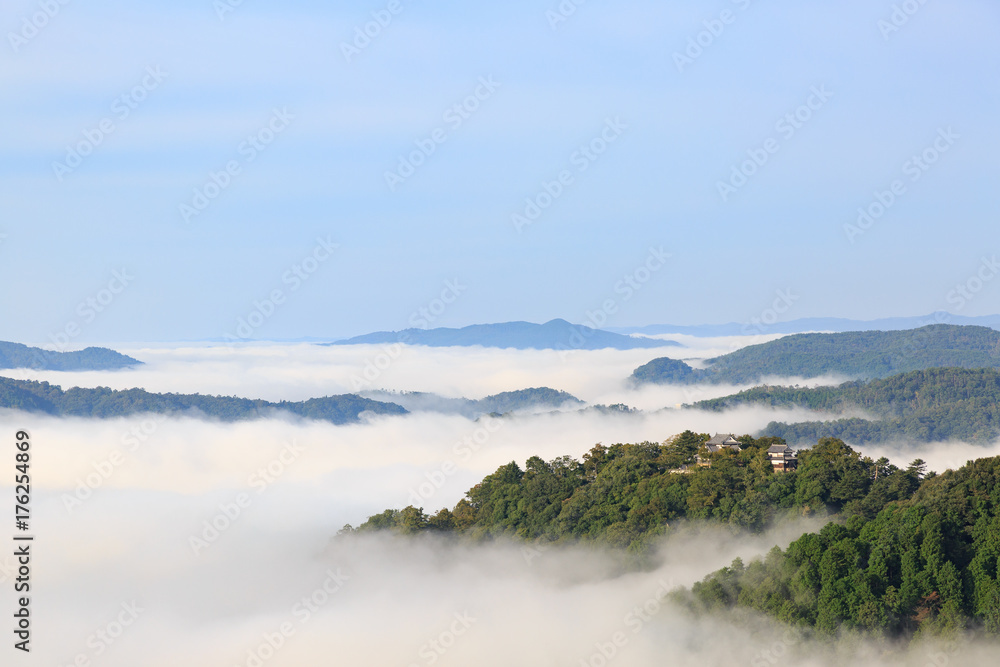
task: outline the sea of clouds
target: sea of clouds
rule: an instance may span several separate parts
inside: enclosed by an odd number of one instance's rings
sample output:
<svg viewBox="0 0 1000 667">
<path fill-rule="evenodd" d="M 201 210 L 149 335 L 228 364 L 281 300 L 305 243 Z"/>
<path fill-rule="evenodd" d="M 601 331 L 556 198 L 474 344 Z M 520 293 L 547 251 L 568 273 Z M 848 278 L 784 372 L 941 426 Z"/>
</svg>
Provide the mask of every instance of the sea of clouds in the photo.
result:
<svg viewBox="0 0 1000 667">
<path fill-rule="evenodd" d="M 55 665 L 279 665 L 728 665 L 835 665 L 848 659 L 865 664 L 990 664 L 987 646 L 967 645 L 955 656 L 941 646 L 921 645 L 887 654 L 884 647 L 840 648 L 815 645 L 762 618 L 692 619 L 664 602 L 663 594 L 673 586 L 687 586 L 739 556 L 747 559 L 790 541 L 813 524 L 784 525 L 764 536 L 736 536 L 715 527 L 681 531 L 664 542 L 657 569 L 638 573 L 627 569 L 621 555 L 582 547 L 540 549 L 507 543 L 474 546 L 380 536 L 330 542 L 338 529 L 384 509 L 418 503 L 430 511 L 455 504 L 476 481 L 506 462 L 568 454 L 578 458 L 596 443 L 659 441 L 688 428 L 701 432 L 755 432 L 773 420 L 809 419 L 809 412 L 745 407 L 720 414 L 675 408 L 679 404 L 730 393 L 739 387 L 631 387 L 624 381 L 635 367 L 665 352 L 683 359 L 711 355 L 732 342 L 721 340 L 697 350 L 559 352 L 405 347 L 367 388 L 476 397 L 540 385 L 567 391 L 590 403 L 625 403 L 645 410 L 631 415 L 570 411 L 477 420 L 429 412 L 370 418 L 346 427 L 282 417 L 229 424 L 188 417 L 166 418 L 146 415 L 104 420 L 57 418 L 0 410 L 0 433 L 30 432 L 33 450 L 33 663 Z M 352 391 L 352 380 L 385 348 L 381 346 L 256 345 L 252 346 L 145 346 L 121 350 L 147 363 L 137 370 L 111 373 L 5 372 L 68 386 L 104 386 L 295 400 Z M 863 449 L 902 464 L 919 456 L 939 470 L 1000 452 L 1000 445 L 920 444 Z M 15 572 L 13 558 L 0 555 L 0 586 L 9 592 Z M 14 600 L 4 593 L 0 610 L 10 619 Z M 13 498 L 10 475 L 3 476 L 0 494 Z"/>
</svg>

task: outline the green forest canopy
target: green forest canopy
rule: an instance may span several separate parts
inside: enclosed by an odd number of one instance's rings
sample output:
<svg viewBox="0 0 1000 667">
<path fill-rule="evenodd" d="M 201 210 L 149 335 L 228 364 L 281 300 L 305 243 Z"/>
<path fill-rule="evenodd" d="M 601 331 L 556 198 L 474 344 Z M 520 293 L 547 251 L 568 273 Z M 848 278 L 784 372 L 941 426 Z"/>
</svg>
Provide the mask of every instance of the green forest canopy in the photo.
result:
<svg viewBox="0 0 1000 667">
<path fill-rule="evenodd" d="M 741 436 L 742 452 L 727 450 L 710 456 L 703 447 L 710 435 L 686 431 L 661 444 L 647 442 L 632 444 L 596 445 L 579 461 L 566 455 L 547 462 L 536 456 L 528 459 L 523 469 L 515 462 L 508 463 L 473 487 L 456 506 L 429 516 L 416 507 L 387 511 L 369 518 L 358 530 L 392 529 L 406 533 L 434 530 L 466 534 L 474 538 L 509 536 L 553 542 L 584 539 L 641 552 L 653 536 L 661 535 L 671 522 L 683 519 L 705 519 L 759 532 L 770 526 L 781 514 L 862 516 L 872 519 L 888 501 L 909 497 L 922 479 L 921 461 L 901 470 L 883 459 L 866 458 L 839 440 L 829 439 L 799 453 L 798 472 L 775 473 L 766 453 L 770 445 L 783 442 L 779 438 Z M 711 461 L 711 467 L 693 465 L 698 453 Z"/>
<path fill-rule="evenodd" d="M 900 373 L 935 367 L 1000 368 L 1000 331 L 985 327 L 936 324 L 911 330 L 897 331 L 872 331 L 820 334 L 796 334 L 758 345 L 754 345 L 708 360 L 706 369 L 694 369 L 682 361 L 666 358 L 655 359 L 635 370 L 630 378 L 637 383 L 755 383 L 766 377 L 797 377 L 808 378 L 834 374 L 860 379 L 880 378 Z"/>
<path fill-rule="evenodd" d="M 171 414 L 194 413 L 226 421 L 244 420 L 275 415 L 279 410 L 306 418 L 341 424 L 357 421 L 362 412 L 393 415 L 406 413 L 405 409 L 397 405 L 363 398 L 351 394 L 310 399 L 298 402 L 269 402 L 264 400 L 194 394 L 151 393 L 141 389 L 115 390 L 104 387 L 63 389 L 47 382 L 23 381 L 0 377 L 0 407 L 53 415 L 107 418 L 145 413 Z"/>
<path fill-rule="evenodd" d="M 142 365 L 140 361 L 107 348 L 89 347 L 79 351 L 65 352 L 51 351 L 36 347 L 31 347 L 18 343 L 0 341 L 0 369 L 28 368 L 38 370 L 76 371 L 83 370 L 117 370 Z"/>
<path fill-rule="evenodd" d="M 872 461 L 838 439 L 826 438 L 799 454 L 798 470 L 776 474 L 766 459 L 766 449 L 780 439 L 741 436 L 742 451 L 711 454 L 711 467 L 696 467 L 690 472 L 678 472 L 680 465 L 693 460 L 710 436 L 687 431 L 662 443 L 596 445 L 579 461 L 565 455 L 549 462 L 532 456 L 523 467 L 509 462 L 474 486 L 456 506 L 430 515 L 414 506 L 375 514 L 357 529 L 346 526 L 342 533 L 389 530 L 409 535 L 431 533 L 481 540 L 505 536 L 551 543 L 583 540 L 642 553 L 677 520 L 687 518 L 721 522 L 753 531 L 765 530 L 781 514 L 828 516 L 831 520 L 819 533 L 803 535 L 784 551 L 776 547 L 765 558 L 746 565 L 738 559 L 676 598 L 697 611 L 747 606 L 828 635 L 844 629 L 890 637 L 911 637 L 920 633 L 954 632 L 974 627 L 1000 633 L 1000 457 L 982 459 L 943 474 L 928 473 L 921 459 L 901 469 L 884 458 Z"/>
<path fill-rule="evenodd" d="M 809 627 L 830 635 L 842 630 L 892 637 L 931 633 L 952 635 L 967 629 L 980 628 L 991 634 L 1000 634 L 1000 585 L 997 568 L 1000 557 L 1000 456 L 971 462 L 962 468 L 925 480 L 911 497 L 889 503 L 874 519 L 854 515 L 844 524 L 828 523 L 820 532 L 803 535 L 783 551 L 776 546 L 768 555 L 745 566 L 740 559 L 693 587 L 692 604 L 710 609 L 744 606 L 762 611 L 790 624 Z"/>
<path fill-rule="evenodd" d="M 926 442 L 957 440 L 978 443 L 990 442 L 1000 437 L 1000 371 L 993 369 L 934 368 L 868 381 L 854 381 L 831 387 L 804 388 L 773 386 L 758 386 L 730 396 L 698 402 L 694 407 L 706 410 L 721 411 L 744 405 L 756 405 L 777 408 L 802 407 L 828 413 L 834 417 L 852 410 L 861 410 L 877 419 L 844 418 L 788 424 L 773 422 L 764 429 L 766 433 L 783 438 L 794 444 L 813 442 L 822 437 L 836 437 L 859 444 L 903 439 Z"/>
</svg>

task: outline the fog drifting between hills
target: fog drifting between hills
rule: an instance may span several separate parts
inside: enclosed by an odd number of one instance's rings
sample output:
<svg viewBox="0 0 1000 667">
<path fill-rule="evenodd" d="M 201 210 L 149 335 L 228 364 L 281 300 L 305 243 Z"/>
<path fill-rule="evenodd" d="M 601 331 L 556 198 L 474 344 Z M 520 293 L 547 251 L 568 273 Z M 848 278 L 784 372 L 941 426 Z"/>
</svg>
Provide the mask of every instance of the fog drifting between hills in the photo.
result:
<svg viewBox="0 0 1000 667">
<path fill-rule="evenodd" d="M 663 565 L 653 572 L 624 573 L 619 556 L 582 547 L 527 551 L 520 545 L 465 546 L 377 537 L 329 545 L 338 528 L 386 508 L 410 505 L 422 484 L 432 492 L 418 499 L 428 512 L 456 503 L 470 486 L 502 464 L 534 456 L 581 455 L 594 444 L 663 439 L 686 428 L 704 432 L 754 432 L 770 421 L 810 418 L 809 412 L 746 407 L 724 413 L 678 410 L 608 415 L 574 412 L 517 416 L 491 421 L 428 413 L 377 418 L 345 427 L 288 418 L 226 424 L 189 418 L 63 419 L 0 411 L 0 433 L 28 429 L 32 435 L 35 642 L 34 661 L 67 666 L 81 655 L 99 665 L 400 665 L 599 665 L 617 633 L 625 639 L 607 665 L 837 665 L 847 658 L 858 664 L 940 665 L 939 647 L 918 646 L 888 658 L 875 645 L 847 655 L 788 635 L 785 629 L 753 616 L 743 625 L 724 618 L 693 620 L 665 606 L 637 626 L 634 606 L 658 606 L 664 585 L 688 585 L 740 555 L 746 560 L 817 526 L 814 522 L 785 526 L 766 536 L 736 538 L 717 527 L 675 536 L 664 546 Z M 474 351 L 459 355 L 422 348 L 391 368 L 399 374 L 388 387 L 474 396 L 541 384 L 565 390 L 591 401 L 627 388 L 602 389 L 643 361 L 641 353 L 582 353 L 580 363 L 561 365 L 529 352 Z M 322 395 L 346 371 L 346 352 L 312 354 L 312 346 L 276 346 L 230 353 L 195 349 L 167 351 L 134 376 L 148 389 L 232 393 L 276 399 Z M 987 448 L 950 443 L 863 449 L 869 456 L 884 453 L 900 466 L 920 455 L 935 469 L 1000 452 L 1000 443 Z M 633 392 L 651 409 L 678 402 L 688 388 L 666 387 Z M 132 601 L 144 610 L 110 645 L 95 633 L 116 630 L 115 620 Z M 952 664 L 993 664 L 988 647 L 976 645 L 946 659 Z M 0 558 L 0 585 L 10 586 L 12 559 Z M 268 658 L 267 636 L 282 647 Z M 91 374 L 98 385 L 119 374 Z M 12 601 L 5 595 L 0 613 L 12 613 Z M 440 654 L 429 642 L 454 643 Z M 456 464 L 455 474 L 441 473 L 445 461 Z M 0 491 L 9 498 L 14 492 L 5 479 Z M 314 610 L 298 604 L 315 595 Z M 294 632 L 278 641 L 282 625 Z"/>
<path fill-rule="evenodd" d="M 731 394 L 752 385 L 633 386 L 627 381 L 633 370 L 655 358 L 668 356 L 693 362 L 776 337 L 751 336 L 696 339 L 684 335 L 686 347 L 628 350 L 524 350 L 471 347 L 436 348 L 404 345 L 325 346 L 310 344 L 213 345 L 118 347 L 119 351 L 145 362 L 132 370 L 67 372 L 15 369 L 0 374 L 19 379 L 44 380 L 67 388 L 107 386 L 116 389 L 140 387 L 152 392 L 220 394 L 277 401 L 297 401 L 320 396 L 376 390 L 433 392 L 445 397 L 478 399 L 496 393 L 543 386 L 568 392 L 591 404 L 623 403 L 642 409 L 657 409 Z M 812 379 L 786 378 L 782 382 L 807 386 L 837 384 L 845 379 L 832 376 Z"/>
</svg>

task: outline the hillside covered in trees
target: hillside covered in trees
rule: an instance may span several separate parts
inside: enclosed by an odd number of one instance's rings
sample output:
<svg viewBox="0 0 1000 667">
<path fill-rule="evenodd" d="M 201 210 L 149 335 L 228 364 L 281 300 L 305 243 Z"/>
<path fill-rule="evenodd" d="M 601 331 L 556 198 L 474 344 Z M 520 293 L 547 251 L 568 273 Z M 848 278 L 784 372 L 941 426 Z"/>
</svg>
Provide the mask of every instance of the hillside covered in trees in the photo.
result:
<svg viewBox="0 0 1000 667">
<path fill-rule="evenodd" d="M 79 351 L 58 352 L 16 343 L 0 341 L 0 369 L 28 368 L 38 370 L 75 371 L 88 370 L 117 370 L 142 365 L 140 361 L 107 348 L 89 347 Z"/>
<path fill-rule="evenodd" d="M 699 519 L 725 523 L 753 531 L 764 531 L 782 514 L 858 516 L 871 519 L 890 501 L 908 497 L 918 486 L 923 472 L 919 461 L 901 470 L 884 459 L 870 460 L 838 440 L 828 439 L 800 453 L 797 472 L 775 473 L 767 457 L 767 448 L 781 439 L 741 436 L 742 452 L 726 451 L 711 455 L 712 467 L 689 465 L 687 472 L 674 472 L 693 462 L 699 450 L 708 458 L 703 446 L 710 436 L 686 431 L 663 444 L 651 443 L 596 445 L 579 461 L 565 455 L 547 463 L 538 457 L 529 457 L 523 470 L 515 461 L 505 465 L 473 487 L 455 507 L 427 515 L 418 507 L 387 511 L 369 518 L 358 531 L 388 529 L 408 533 L 430 530 L 464 534 L 477 539 L 507 536 L 551 542 L 584 539 L 640 552 L 674 520 Z"/>
<path fill-rule="evenodd" d="M 47 382 L 23 381 L 0 377 L 0 407 L 59 416 L 97 417 L 101 418 L 125 416 L 144 413 L 175 415 L 205 416 L 225 421 L 236 421 L 273 416 L 282 411 L 305 418 L 341 424 L 356 422 L 362 412 L 391 415 L 407 413 L 405 409 L 395 404 L 375 401 L 350 394 L 317 398 L 299 402 L 269 402 L 264 400 L 194 394 L 151 393 L 141 389 L 115 390 L 103 387 L 62 389 Z"/>
<path fill-rule="evenodd" d="M 829 635 L 844 630 L 893 637 L 922 633 L 951 633 L 975 627 L 993 634 L 1000 633 L 1000 584 L 997 565 L 1000 558 L 1000 456 L 971 462 L 959 470 L 926 479 L 911 497 L 888 504 L 873 520 L 854 515 L 845 524 L 829 523 L 818 533 L 805 534 L 783 551 L 776 547 L 765 558 L 746 565 L 738 560 L 693 587 L 695 605 L 710 609 L 744 606 L 766 612 L 787 623 L 809 627 Z"/>
<path fill-rule="evenodd" d="M 783 515 L 828 517 L 830 521 L 817 533 L 804 534 L 785 550 L 775 547 L 764 559 L 745 564 L 740 560 L 708 576 L 689 591 L 674 592 L 674 599 L 698 613 L 737 607 L 750 607 L 789 623 L 832 635 L 843 629 L 891 638 L 974 629 L 1000 634 L 1000 457 L 973 461 L 957 471 L 930 474 L 920 459 L 901 469 L 884 458 L 872 461 L 838 439 L 826 438 L 800 453 L 797 471 L 774 473 L 764 453 L 779 438 L 740 436 L 743 451 L 711 454 L 711 466 L 678 471 L 679 466 L 704 450 L 708 435 L 687 431 L 662 443 L 596 445 L 579 461 L 565 455 L 549 462 L 532 456 L 523 467 L 509 462 L 474 486 L 456 506 L 430 515 L 414 506 L 375 514 L 356 529 L 346 525 L 339 535 L 387 530 L 406 535 L 441 535 L 482 541 L 504 537 L 531 541 L 537 545 L 580 541 L 627 549 L 642 558 L 654 539 L 670 531 L 670 524 L 681 519 L 701 519 L 759 532 Z"/>
<path fill-rule="evenodd" d="M 623 350 L 680 346 L 677 342 L 666 340 L 629 336 L 587 326 L 574 324 L 562 319 L 555 319 L 542 324 L 519 321 L 491 324 L 472 325 L 461 328 L 413 328 L 392 332 L 388 331 L 376 332 L 333 342 L 328 345 L 383 344 L 401 343 L 433 347 L 476 346 L 499 348 L 528 349 L 578 350 L 616 349 Z"/>
<path fill-rule="evenodd" d="M 731 396 L 698 402 L 694 406 L 701 409 L 720 411 L 743 405 L 759 405 L 784 408 L 798 406 L 829 413 L 834 416 L 853 410 L 861 410 L 877 419 L 845 418 L 788 424 L 772 422 L 763 431 L 796 444 L 813 442 L 822 437 L 835 437 L 857 443 L 888 441 L 904 439 L 926 442 L 956 440 L 978 443 L 990 442 L 1000 437 L 1000 371 L 993 369 L 933 368 L 865 382 L 854 381 L 833 387 L 804 388 L 772 386 L 759 386 Z"/>
<path fill-rule="evenodd" d="M 911 330 L 897 331 L 870 331 L 823 334 L 799 334 L 748 347 L 708 360 L 706 368 L 696 369 L 681 361 L 667 358 L 656 359 L 636 369 L 630 378 L 636 383 L 725 383 L 742 384 L 755 383 L 766 377 L 796 377 L 809 378 L 832 374 L 858 379 L 880 378 L 911 371 L 937 367 L 1000 368 L 1000 331 L 985 327 L 937 324 Z"/>
<path fill-rule="evenodd" d="M 425 411 L 452 414 L 458 414 L 474 419 L 483 415 L 536 410 L 550 410 L 565 407 L 579 407 L 584 405 L 583 401 L 566 392 L 545 387 L 539 387 L 498 393 L 476 400 L 464 398 L 452 398 L 424 392 L 393 392 L 381 390 L 361 392 L 364 397 L 396 403 L 413 412 Z"/>
</svg>

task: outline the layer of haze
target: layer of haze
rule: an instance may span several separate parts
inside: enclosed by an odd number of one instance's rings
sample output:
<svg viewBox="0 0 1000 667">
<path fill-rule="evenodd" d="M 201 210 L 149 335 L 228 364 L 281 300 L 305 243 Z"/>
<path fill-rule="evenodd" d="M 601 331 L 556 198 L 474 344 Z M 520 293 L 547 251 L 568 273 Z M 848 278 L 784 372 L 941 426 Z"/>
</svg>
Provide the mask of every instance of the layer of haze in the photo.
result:
<svg viewBox="0 0 1000 667">
<path fill-rule="evenodd" d="M 34 445 L 35 621 L 37 649 L 33 659 L 66 666 L 82 653 L 102 665 L 253 665 L 246 652 L 257 649 L 286 623 L 295 631 L 267 664 L 306 667 L 330 664 L 427 665 L 430 640 L 448 641 L 455 614 L 467 615 L 475 621 L 435 665 L 577 665 L 622 631 L 628 640 L 615 660 L 621 665 L 649 665 L 668 652 L 674 665 L 747 665 L 766 650 L 788 650 L 789 664 L 835 665 L 842 656 L 826 656 L 778 627 L 750 618 L 748 627 L 725 619 L 695 621 L 665 607 L 637 628 L 628 611 L 658 598 L 664 585 L 688 585 L 739 555 L 746 560 L 819 525 L 794 525 L 765 537 L 737 539 L 719 530 L 678 537 L 666 546 L 664 564 L 651 573 L 626 574 L 615 556 L 578 548 L 538 551 L 503 545 L 464 548 L 373 540 L 326 549 L 337 528 L 383 508 L 410 503 L 407 494 L 449 457 L 461 467 L 425 504 L 434 508 L 454 502 L 482 473 L 509 459 L 523 460 L 530 453 L 579 455 L 595 435 L 617 432 L 623 440 L 655 437 L 681 426 L 647 420 L 570 415 L 516 419 L 493 434 L 476 457 L 464 462 L 451 451 L 452 441 L 475 427 L 465 419 L 423 415 L 391 418 L 351 427 L 266 421 L 232 426 L 183 419 L 162 421 L 134 453 L 120 441 L 127 429 L 143 428 L 140 419 L 97 421 L 42 419 L 5 412 L 0 418 L 0 432 L 30 426 Z M 121 604 L 135 602 L 145 611 L 100 657 L 95 633 L 116 619 Z M 79 482 L 95 482 L 114 448 L 123 451 L 125 460 L 83 500 Z M 319 592 L 330 572 L 350 578 L 329 599 Z M 960 664 L 989 664 L 977 649 L 967 648 Z M 931 649 L 921 649 L 899 664 L 925 665 Z M 307 618 L 296 604 L 315 595 L 315 610 Z M 271 466 L 273 484 L 257 484 L 254 475 Z M 278 464 L 285 441 L 302 449 Z M 869 664 L 897 664 L 872 649 Z M 206 521 L 228 528 L 217 535 L 206 531 Z M 240 493 L 250 499 L 233 517 Z M 196 555 L 191 537 L 204 539 Z M 998 445 L 975 454 L 1000 453 Z M 13 562 L 0 562 L 9 576 Z M 740 419 L 726 414 L 727 425 Z"/>
<path fill-rule="evenodd" d="M 927 664 L 939 647 L 922 647 L 887 657 L 873 646 L 845 654 L 804 641 L 758 617 L 694 620 L 664 606 L 640 624 L 627 614 L 636 606 L 656 607 L 666 586 L 688 585 L 738 556 L 749 559 L 818 525 L 787 525 L 766 536 L 737 538 L 716 528 L 677 534 L 665 544 L 656 570 L 629 574 L 620 556 L 576 546 L 538 551 L 507 544 L 473 547 L 380 539 L 329 543 L 338 529 L 388 507 L 418 503 L 430 511 L 453 504 L 479 479 L 506 462 L 568 454 L 579 457 L 596 442 L 660 441 L 680 430 L 754 432 L 770 421 L 808 418 L 808 412 L 744 408 L 721 414 L 672 409 L 633 414 L 564 412 L 481 421 L 430 413 L 371 419 L 348 427 L 284 418 L 229 424 L 186 418 L 67 419 L 0 411 L 0 434 L 28 428 L 32 437 L 35 650 L 31 660 L 64 666 L 83 656 L 97 665 L 255 665 L 252 651 L 267 665 L 557 665 L 600 664 L 599 653 L 620 631 L 626 639 L 611 662 L 622 665 L 658 664 L 666 654 L 678 665 L 744 665 L 778 649 L 790 665 Z M 110 384 L 110 378 L 129 378 L 151 389 L 235 393 L 281 399 L 324 394 L 357 367 L 359 351 L 301 346 L 272 346 L 235 351 L 192 348 L 130 351 L 150 362 L 148 369 L 126 373 L 80 374 L 78 383 Z M 564 364 L 547 353 L 411 349 L 391 366 L 386 386 L 474 396 L 544 383 L 593 400 L 630 395 L 618 381 L 649 353 L 579 353 Z M 874 456 L 884 452 L 901 465 L 920 455 L 936 470 L 976 457 L 1000 454 L 1000 444 L 982 448 L 953 443 L 864 450 Z M 683 400 L 685 389 L 664 387 L 649 395 L 650 408 Z M 117 635 L 122 603 L 141 607 L 136 622 Z M 987 664 L 983 648 L 968 646 L 957 660 L 962 664 Z M 14 564 L 9 556 L 0 559 L 2 585 L 9 586 Z M 320 592 L 331 571 L 342 583 L 335 594 Z M 314 612 L 295 606 L 314 595 Z M 0 614 L 13 613 L 12 602 L 5 596 Z M 293 631 L 286 639 L 274 638 L 284 624 Z M 266 637 L 282 645 L 271 657 Z M 455 473 L 442 473 L 446 461 L 455 464 Z M 109 645 L 98 631 L 116 635 Z M 13 495 L 5 479 L 0 494 Z"/>
<path fill-rule="evenodd" d="M 325 346 L 310 344 L 265 344 L 238 346 L 223 345 L 119 347 L 115 348 L 145 363 L 134 370 L 110 372 L 66 372 L 17 369 L 0 373 L 18 379 L 44 380 L 63 386 L 127 388 L 141 387 L 154 392 L 204 393 L 276 400 L 302 400 L 319 396 L 375 390 L 432 392 L 444 396 L 477 399 L 496 393 L 545 386 L 570 393 L 589 403 L 621 403 L 644 409 L 658 409 L 734 393 L 743 388 L 726 385 L 700 386 L 632 386 L 626 381 L 636 367 L 663 355 L 694 363 L 749 345 L 758 344 L 779 336 L 741 336 L 695 339 L 683 336 L 685 347 L 647 350 L 524 350 L 471 347 L 436 348 L 404 345 Z M 785 378 L 782 383 L 835 384 L 844 378 L 827 377 L 807 380 Z"/>
</svg>

